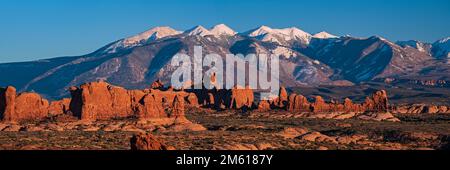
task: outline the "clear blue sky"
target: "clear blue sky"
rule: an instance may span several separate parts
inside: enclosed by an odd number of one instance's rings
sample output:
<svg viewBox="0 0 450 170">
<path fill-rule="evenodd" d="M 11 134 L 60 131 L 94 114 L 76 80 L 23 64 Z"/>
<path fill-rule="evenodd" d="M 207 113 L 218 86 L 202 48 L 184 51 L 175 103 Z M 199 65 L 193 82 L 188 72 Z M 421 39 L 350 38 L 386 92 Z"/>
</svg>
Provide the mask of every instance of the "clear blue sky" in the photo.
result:
<svg viewBox="0 0 450 170">
<path fill-rule="evenodd" d="M 334 34 L 360 36 L 380 35 L 393 41 L 414 39 L 431 42 L 444 37 L 450 36 L 450 0 L 311 0 L 307 1 L 295 0 L 152 0 L 0 0 L 0 62 L 24 61 L 63 56 L 71 56 L 87 54 L 111 42 L 146 30 L 151 27 L 165 25 L 181 30 L 187 29 L 196 25 L 202 25 L 209 27 L 223 22 L 238 31 L 244 31 L 262 25 L 267 25 L 273 27 L 283 27 L 296 26 L 308 32 L 314 33 L 324 30 Z"/>
</svg>

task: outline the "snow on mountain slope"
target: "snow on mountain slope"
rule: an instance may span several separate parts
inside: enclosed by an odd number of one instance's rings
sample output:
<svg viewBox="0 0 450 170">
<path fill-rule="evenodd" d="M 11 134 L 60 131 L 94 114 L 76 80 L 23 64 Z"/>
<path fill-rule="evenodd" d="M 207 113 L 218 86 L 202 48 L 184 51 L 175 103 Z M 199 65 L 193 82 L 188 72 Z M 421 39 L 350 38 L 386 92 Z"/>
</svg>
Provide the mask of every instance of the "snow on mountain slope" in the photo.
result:
<svg viewBox="0 0 450 170">
<path fill-rule="evenodd" d="M 320 32 L 316 34 L 313 35 L 314 38 L 323 39 L 334 38 L 338 38 L 338 36 L 336 36 L 327 32 L 321 31 L 323 32 Z"/>
<path fill-rule="evenodd" d="M 229 53 L 238 54 L 263 53 L 267 54 L 274 53 L 280 55 L 280 80 L 285 86 L 310 85 L 328 85 L 345 81 L 350 84 L 354 83 L 369 82 L 377 79 L 396 78 L 405 80 L 430 79 L 430 75 L 436 80 L 449 80 L 449 67 L 447 62 L 433 58 L 430 54 L 418 51 L 420 45 L 416 42 L 410 43 L 402 43 L 410 45 L 401 45 L 395 44 L 381 37 L 359 38 L 348 36 L 329 38 L 334 36 L 324 32 L 313 36 L 295 27 L 280 29 L 275 29 L 265 26 L 238 34 L 223 23 L 208 30 L 201 26 L 196 27 L 182 33 L 168 27 L 157 27 L 137 35 L 119 40 L 103 47 L 95 52 L 81 56 L 59 58 L 21 63 L 10 63 L 0 64 L 0 72 L 12 76 L 0 77 L 0 86 L 14 85 L 22 91 L 35 91 L 50 98 L 61 98 L 68 94 L 67 89 L 71 86 L 77 86 L 83 83 L 101 79 L 117 85 L 132 89 L 143 88 L 156 79 L 169 83 L 171 75 L 176 68 L 168 64 L 173 56 L 178 53 L 193 54 L 193 47 L 199 45 L 203 47 L 204 53 L 214 53 L 224 56 Z M 433 52 L 444 58 L 449 57 L 449 37 L 436 42 L 433 46 Z M 7 77 L 17 77 L 15 80 Z"/>
<path fill-rule="evenodd" d="M 137 35 L 126 38 L 118 41 L 114 43 L 107 48 L 106 48 L 105 52 L 110 53 L 114 53 L 121 49 L 126 49 L 134 47 L 163 38 L 176 35 L 181 34 L 181 32 L 169 27 L 156 27 L 141 33 Z"/>
<path fill-rule="evenodd" d="M 284 35 L 285 39 L 285 40 L 289 40 L 293 39 L 302 40 L 308 43 L 311 38 L 311 34 L 308 33 L 295 27 L 291 27 L 291 28 L 280 29 L 276 29 L 276 31 Z"/>
<path fill-rule="evenodd" d="M 399 41 L 395 43 L 403 47 L 407 47 L 408 46 L 416 49 L 420 51 L 421 52 L 430 53 L 430 52 L 432 45 L 427 43 L 425 43 L 418 41 L 414 40 L 411 40 L 407 41 Z"/>
<path fill-rule="evenodd" d="M 207 29 L 202 26 L 198 25 L 200 26 L 197 26 L 184 32 L 184 34 L 188 35 L 189 36 L 202 36 L 213 35 L 213 33 L 212 33 Z"/>
<path fill-rule="evenodd" d="M 268 34 L 274 33 L 275 31 L 271 28 L 267 26 L 261 26 L 258 28 L 254 29 L 247 32 L 243 33 L 244 34 L 251 37 L 257 37 Z"/>
<path fill-rule="evenodd" d="M 125 45 L 129 45 L 130 46 L 142 42 L 140 41 L 155 40 L 162 38 L 179 34 L 182 32 L 178 31 L 177 31 L 169 27 L 157 27 L 132 37 L 127 38 L 123 41 Z"/>
<path fill-rule="evenodd" d="M 449 59 L 450 57 L 450 37 L 449 37 L 442 39 L 434 43 L 433 42 L 433 46 L 432 50 L 433 54 L 436 58 L 441 58 L 439 59 L 445 58 Z"/>
<path fill-rule="evenodd" d="M 297 57 L 297 53 L 291 49 L 289 48 L 279 46 L 278 45 L 275 49 L 271 50 L 271 53 L 275 54 L 275 55 L 287 58 L 296 57 Z"/>
<path fill-rule="evenodd" d="M 143 44 L 163 38 L 180 34 L 182 33 L 169 27 L 156 27 L 141 33 L 137 35 L 126 38 L 118 41 L 106 49 L 106 52 L 111 53 L 115 53 L 119 49 L 123 49 L 135 47 Z"/>
<path fill-rule="evenodd" d="M 318 61 L 312 59 L 298 52 L 287 47 L 280 46 L 265 42 L 260 41 L 255 39 L 243 39 L 245 40 L 238 41 L 230 48 L 230 52 L 237 54 L 244 54 L 244 55 L 252 53 L 261 54 L 268 54 L 272 53 L 275 54 L 280 55 L 280 67 L 280 79 L 283 84 L 287 86 L 295 86 L 300 84 L 305 85 L 309 85 L 330 84 L 334 82 L 329 78 L 333 74 L 333 70 L 326 65 Z"/>
<path fill-rule="evenodd" d="M 236 32 L 224 24 L 220 24 L 215 26 L 209 31 L 216 36 L 224 35 L 233 36 L 237 34 L 237 32 Z"/>
<path fill-rule="evenodd" d="M 309 47 L 312 52 L 309 52 L 310 56 L 324 63 L 337 70 L 337 75 L 347 80 L 358 83 L 371 80 L 378 77 L 385 77 L 412 74 L 419 72 L 423 68 L 426 61 L 431 60 L 431 57 L 427 54 L 418 52 L 418 50 L 411 48 L 405 49 L 381 37 L 375 36 L 369 38 L 363 39 L 348 37 L 343 37 L 336 39 L 315 39 Z"/>
<path fill-rule="evenodd" d="M 280 29 L 273 29 L 267 26 L 261 26 L 261 27 L 254 29 L 244 33 L 243 34 L 250 37 L 253 37 L 265 42 L 274 42 L 280 44 L 282 44 L 282 42 L 291 41 L 291 40 L 296 41 L 300 41 L 305 44 L 309 44 L 310 41 L 312 37 L 309 33 L 303 31 L 295 27 Z"/>
</svg>

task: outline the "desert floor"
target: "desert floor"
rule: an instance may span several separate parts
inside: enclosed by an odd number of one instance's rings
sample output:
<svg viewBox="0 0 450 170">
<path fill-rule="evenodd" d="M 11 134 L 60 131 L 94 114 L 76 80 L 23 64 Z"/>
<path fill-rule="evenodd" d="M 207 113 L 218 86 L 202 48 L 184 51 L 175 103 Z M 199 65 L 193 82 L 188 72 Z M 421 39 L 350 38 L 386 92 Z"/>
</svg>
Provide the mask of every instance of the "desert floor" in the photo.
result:
<svg viewBox="0 0 450 170">
<path fill-rule="evenodd" d="M 190 109 L 187 114 L 188 119 L 203 126 L 208 130 L 199 131 L 183 130 L 183 128 L 176 128 L 164 126 L 138 125 L 132 120 L 117 120 L 105 122 L 83 123 L 77 123 L 71 122 L 70 118 L 56 118 L 44 121 L 6 127 L 5 124 L 0 133 L 0 150 L 130 150 L 129 138 L 134 134 L 142 132 L 150 132 L 162 140 L 168 145 L 181 150 L 317 150 L 411 150 L 450 149 L 450 115 L 395 115 L 402 122 L 389 122 L 367 121 L 355 119 L 340 120 L 295 118 L 295 116 L 278 116 L 291 114 L 286 112 L 280 112 L 270 113 L 271 116 L 254 116 L 262 113 L 232 111 L 214 112 L 198 109 Z M 70 124 L 71 128 L 67 128 Z"/>
</svg>

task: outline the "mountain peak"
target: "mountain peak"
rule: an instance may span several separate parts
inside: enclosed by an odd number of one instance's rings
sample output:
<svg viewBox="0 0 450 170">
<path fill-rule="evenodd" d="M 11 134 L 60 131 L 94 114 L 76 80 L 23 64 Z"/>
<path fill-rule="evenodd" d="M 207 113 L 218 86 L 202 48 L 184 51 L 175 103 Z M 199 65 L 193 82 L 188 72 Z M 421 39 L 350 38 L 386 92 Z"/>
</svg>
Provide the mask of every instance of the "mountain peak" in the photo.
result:
<svg viewBox="0 0 450 170">
<path fill-rule="evenodd" d="M 444 58 L 449 59 L 450 57 L 450 37 L 446 37 L 448 38 L 444 38 L 440 40 L 439 40 L 433 44 L 433 49 L 434 55 L 438 58 Z"/>
<path fill-rule="evenodd" d="M 260 25 L 262 26 L 258 27 L 258 29 L 268 30 L 272 30 L 272 28 L 268 26 L 264 25 Z"/>
<path fill-rule="evenodd" d="M 448 38 L 444 38 L 440 40 L 438 40 L 438 43 L 445 43 L 449 41 L 450 39 L 450 37 L 446 37 Z"/>
<path fill-rule="evenodd" d="M 224 24 L 220 24 L 215 26 L 210 30 L 210 32 L 215 35 L 229 35 L 233 36 L 233 35 L 237 34 L 237 33 L 226 25 Z"/>
<path fill-rule="evenodd" d="M 190 35 L 188 36 L 193 36 L 197 35 L 202 36 L 212 35 L 212 33 L 208 30 L 202 26 L 200 25 L 199 25 L 195 27 L 186 31 L 185 30 L 185 34 Z"/>
<path fill-rule="evenodd" d="M 139 34 L 120 40 L 109 46 L 105 51 L 105 52 L 112 53 L 116 52 L 118 49 L 129 48 L 137 46 L 153 41 L 163 38 L 176 35 L 181 34 L 181 32 L 166 26 L 161 26 L 163 27 L 155 27 Z"/>
<path fill-rule="evenodd" d="M 408 46 L 416 49 L 422 52 L 429 52 L 430 47 L 431 49 L 431 44 L 422 42 L 417 40 L 410 40 L 406 41 L 398 41 L 395 43 L 399 45 L 404 48 Z"/>
<path fill-rule="evenodd" d="M 314 38 L 323 39 L 336 38 L 339 36 L 336 36 L 327 32 L 323 31 L 321 32 L 320 32 L 316 34 L 313 35 Z"/>
<path fill-rule="evenodd" d="M 142 42 L 143 41 L 155 40 L 169 36 L 180 34 L 181 32 L 175 30 L 169 27 L 165 26 L 161 27 L 155 27 L 151 29 L 131 37 L 124 39 L 123 43 L 125 46 L 137 44 Z"/>
<path fill-rule="evenodd" d="M 311 39 L 311 34 L 308 33 L 296 27 L 292 27 L 288 28 L 280 29 L 275 30 L 282 34 L 284 34 L 285 39 L 287 40 L 294 39 L 298 39 L 305 40 L 305 42 L 309 42 L 310 37 Z"/>
<path fill-rule="evenodd" d="M 249 31 L 245 33 L 247 35 L 251 37 L 257 37 L 263 35 L 265 35 L 269 33 L 273 33 L 273 29 L 267 26 L 263 25 L 259 27 Z"/>
</svg>

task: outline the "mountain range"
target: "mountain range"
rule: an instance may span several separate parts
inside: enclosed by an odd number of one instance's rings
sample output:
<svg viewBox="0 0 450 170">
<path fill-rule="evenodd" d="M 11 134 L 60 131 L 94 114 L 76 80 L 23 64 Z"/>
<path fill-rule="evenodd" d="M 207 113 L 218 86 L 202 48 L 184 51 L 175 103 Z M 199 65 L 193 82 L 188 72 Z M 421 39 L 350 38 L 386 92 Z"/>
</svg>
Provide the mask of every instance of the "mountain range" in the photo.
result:
<svg viewBox="0 0 450 170">
<path fill-rule="evenodd" d="M 202 46 L 205 53 L 216 53 L 222 56 L 229 53 L 239 54 L 258 53 L 272 53 L 281 55 L 280 79 L 283 85 L 289 87 L 326 85 L 335 86 L 350 86 L 373 82 L 379 82 L 388 83 L 393 86 L 399 84 L 434 85 L 446 88 L 450 86 L 450 37 L 439 40 L 433 43 L 427 43 L 413 40 L 393 42 L 379 36 L 363 38 L 347 36 L 338 36 L 325 32 L 311 34 L 294 27 L 279 29 L 263 26 L 247 31 L 239 33 L 221 23 L 209 29 L 200 26 L 184 31 L 178 31 L 169 27 L 157 27 L 133 36 L 113 42 L 89 54 L 80 56 L 62 57 L 28 62 L 6 63 L 0 64 L 0 86 L 14 85 L 19 91 L 35 91 L 50 99 L 58 99 L 68 95 L 67 89 L 72 86 L 77 86 L 86 82 L 101 80 L 131 89 L 140 89 L 148 86 L 152 82 L 159 79 L 168 84 L 171 74 L 175 69 L 168 64 L 170 60 L 176 53 L 185 53 L 193 56 L 193 46 Z"/>
</svg>

